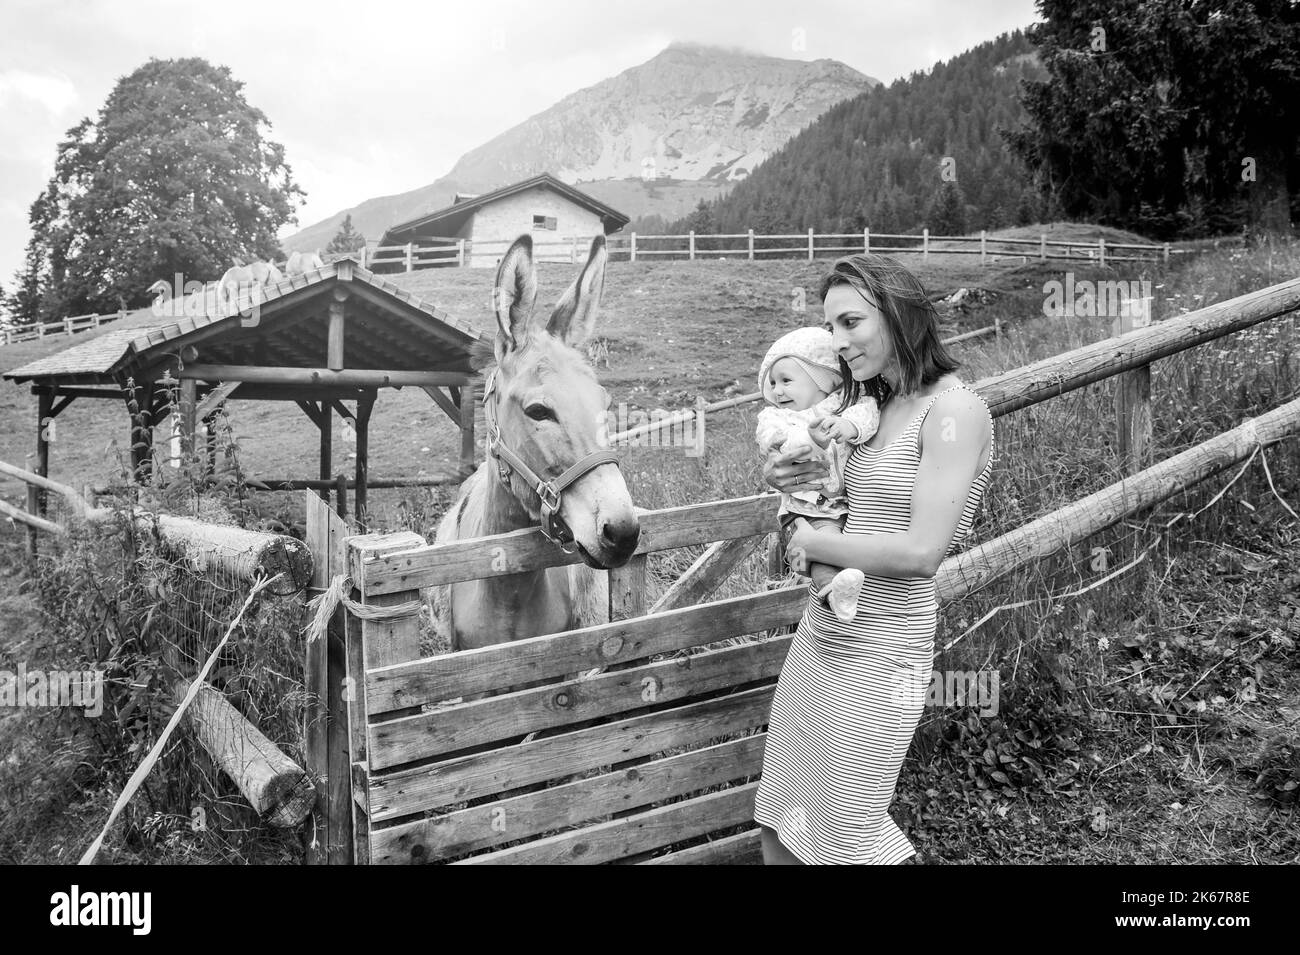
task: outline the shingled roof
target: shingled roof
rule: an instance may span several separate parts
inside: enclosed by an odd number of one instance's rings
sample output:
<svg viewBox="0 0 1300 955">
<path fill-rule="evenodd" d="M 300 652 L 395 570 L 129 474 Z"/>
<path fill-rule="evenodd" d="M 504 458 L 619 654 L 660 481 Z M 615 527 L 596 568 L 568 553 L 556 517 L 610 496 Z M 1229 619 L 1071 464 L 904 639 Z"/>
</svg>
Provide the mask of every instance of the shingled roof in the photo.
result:
<svg viewBox="0 0 1300 955">
<path fill-rule="evenodd" d="M 356 319 L 362 333 L 349 335 L 350 366 L 365 368 L 472 370 L 491 349 L 491 342 L 468 323 L 452 318 L 446 312 L 359 266 L 348 258 L 263 289 L 256 327 L 240 322 L 255 307 L 248 295 L 233 303 L 220 302 L 212 292 L 195 294 L 134 311 L 98 333 L 86 333 L 86 341 L 4 373 L 4 378 L 17 382 L 113 384 L 161 355 L 203 337 L 206 361 L 235 360 L 225 353 L 239 347 L 268 349 L 282 365 L 308 367 L 320 364 L 320 357 L 304 352 L 324 346 L 324 331 L 301 321 L 311 313 L 313 302 L 339 284 L 353 284 L 364 307 Z"/>
<path fill-rule="evenodd" d="M 631 222 L 629 217 L 547 173 L 541 174 L 481 195 L 461 197 L 450 206 L 392 226 L 385 233 L 379 244 L 385 246 L 412 241 L 416 233 L 434 230 L 445 236 L 453 236 L 468 217 L 483 206 L 502 198 L 540 186 L 551 189 L 600 217 L 607 233 L 616 231 Z"/>
</svg>

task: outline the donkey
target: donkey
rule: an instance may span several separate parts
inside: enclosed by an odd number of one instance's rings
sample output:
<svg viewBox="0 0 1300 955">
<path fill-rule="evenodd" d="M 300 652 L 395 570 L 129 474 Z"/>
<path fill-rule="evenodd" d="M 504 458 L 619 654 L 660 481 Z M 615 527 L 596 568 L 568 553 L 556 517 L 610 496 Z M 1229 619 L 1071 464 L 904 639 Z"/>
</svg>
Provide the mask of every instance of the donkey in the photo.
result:
<svg viewBox="0 0 1300 955">
<path fill-rule="evenodd" d="M 469 649 L 608 622 L 607 576 L 599 571 L 623 565 L 632 557 L 639 538 L 639 521 L 614 455 L 601 451 L 604 415 L 610 399 L 580 348 L 593 332 L 608 257 L 603 234 L 593 241 L 586 265 L 544 322 L 533 317 L 537 286 L 531 236 L 523 235 L 513 243 L 497 267 L 492 301 L 498 325 L 494 348 L 497 364 L 484 391 L 484 409 L 489 428 L 488 457 L 466 481 L 437 528 L 435 544 L 499 534 L 540 524 L 552 539 L 551 511 L 517 465 L 543 479 L 563 484 L 570 468 L 591 468 L 561 489 L 554 510 L 583 563 L 457 583 L 436 589 L 433 612 L 448 634 L 454 650 Z"/>
</svg>

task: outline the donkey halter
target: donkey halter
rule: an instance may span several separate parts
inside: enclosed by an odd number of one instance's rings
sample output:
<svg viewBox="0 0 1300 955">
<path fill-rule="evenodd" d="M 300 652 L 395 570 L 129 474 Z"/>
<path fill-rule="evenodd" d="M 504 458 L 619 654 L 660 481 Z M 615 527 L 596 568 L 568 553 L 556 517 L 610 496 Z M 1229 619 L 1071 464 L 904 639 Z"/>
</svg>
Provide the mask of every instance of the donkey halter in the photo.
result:
<svg viewBox="0 0 1300 955">
<path fill-rule="evenodd" d="M 517 472 L 524 481 L 535 490 L 541 502 L 541 516 L 540 529 L 546 538 L 556 544 L 566 553 L 574 553 L 578 548 L 572 531 L 560 516 L 561 493 L 581 477 L 598 466 L 608 463 L 618 464 L 618 458 L 611 450 L 602 449 L 589 452 L 552 481 L 544 481 L 513 451 L 503 443 L 499 427 L 496 421 L 495 402 L 490 400 L 495 390 L 497 369 L 493 369 L 487 377 L 483 394 L 484 413 L 488 429 L 486 448 L 488 454 L 496 459 L 498 474 L 503 484 L 509 489 L 511 471 Z"/>
</svg>

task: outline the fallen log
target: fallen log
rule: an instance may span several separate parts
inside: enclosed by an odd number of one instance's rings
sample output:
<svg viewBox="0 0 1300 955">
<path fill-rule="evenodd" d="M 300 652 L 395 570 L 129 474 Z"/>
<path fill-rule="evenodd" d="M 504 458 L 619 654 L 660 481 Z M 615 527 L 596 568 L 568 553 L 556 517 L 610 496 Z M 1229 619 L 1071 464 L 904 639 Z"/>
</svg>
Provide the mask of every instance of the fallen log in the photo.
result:
<svg viewBox="0 0 1300 955">
<path fill-rule="evenodd" d="M 185 715 L 198 741 L 220 769 L 233 781 L 241 793 L 265 821 L 277 828 L 293 827 L 302 822 L 311 810 L 316 798 L 315 784 L 301 768 L 253 725 L 214 688 L 204 683 Z M 188 690 L 187 683 L 179 682 L 174 686 L 174 697 L 179 704 Z"/>
</svg>

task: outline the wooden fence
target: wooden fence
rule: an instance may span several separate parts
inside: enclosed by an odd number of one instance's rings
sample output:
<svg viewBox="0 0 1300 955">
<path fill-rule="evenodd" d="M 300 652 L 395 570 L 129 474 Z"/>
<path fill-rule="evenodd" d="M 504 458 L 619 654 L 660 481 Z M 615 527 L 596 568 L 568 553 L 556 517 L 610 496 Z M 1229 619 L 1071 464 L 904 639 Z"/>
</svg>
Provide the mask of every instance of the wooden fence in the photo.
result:
<svg viewBox="0 0 1300 955">
<path fill-rule="evenodd" d="M 577 562 L 532 530 L 429 547 L 414 533 L 352 537 L 325 528 L 329 574 L 348 574 L 365 615 L 341 614 L 341 687 L 336 722 L 346 725 L 348 774 L 331 762 L 331 800 L 324 811 L 332 834 L 351 832 L 357 862 L 730 864 L 757 861 L 760 851 L 752 811 L 772 690 L 791 640 L 787 630 L 803 613 L 807 590 L 797 587 L 703 603 L 744 556 L 776 529 L 777 497 L 771 494 L 641 513 L 641 540 L 629 565 L 608 572 L 610 624 L 460 653 L 422 657 L 417 617 L 381 615 L 420 604 L 422 588 Z M 1138 388 L 1118 411 L 1117 426 L 1127 438 L 1125 480 L 943 562 L 937 578 L 939 598 L 947 602 L 1115 524 L 1300 430 L 1300 398 L 1158 464 L 1150 465 L 1148 392 Z M 1112 376 L 1142 374 L 1153 361 L 1300 309 L 1300 280 L 1293 280 L 987 379 L 975 386 L 998 417 Z M 654 606 L 646 606 L 648 554 L 703 543 L 711 546 Z"/>
<path fill-rule="evenodd" d="M 1166 262 L 1181 252 L 1168 244 L 1132 244 L 1049 239 L 1045 233 L 1034 239 L 1014 239 L 988 235 L 958 236 L 931 235 L 926 228 L 919 234 L 872 233 L 869 229 L 852 233 L 819 233 L 812 228 L 802 233 L 762 234 L 751 231 L 729 234 L 679 234 L 663 235 L 613 234 L 606 237 L 611 260 L 666 259 L 684 260 L 730 258 L 750 260 L 827 257 L 859 252 L 917 254 L 927 261 L 930 255 L 979 255 L 981 264 L 1002 260 L 1034 261 L 1063 260 L 1086 261 L 1102 267 L 1118 262 Z M 404 245 L 368 247 L 358 253 L 364 266 L 381 271 L 389 269 L 410 272 L 421 268 L 492 264 L 508 249 L 511 240 L 475 240 L 448 238 Z M 577 235 L 554 239 L 534 237 L 535 254 L 541 261 L 580 262 L 593 237 Z"/>
</svg>

